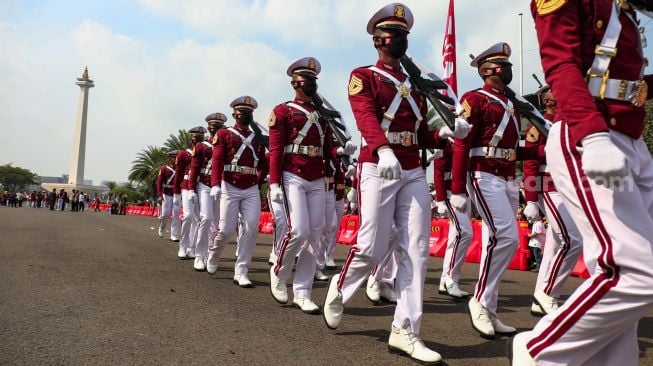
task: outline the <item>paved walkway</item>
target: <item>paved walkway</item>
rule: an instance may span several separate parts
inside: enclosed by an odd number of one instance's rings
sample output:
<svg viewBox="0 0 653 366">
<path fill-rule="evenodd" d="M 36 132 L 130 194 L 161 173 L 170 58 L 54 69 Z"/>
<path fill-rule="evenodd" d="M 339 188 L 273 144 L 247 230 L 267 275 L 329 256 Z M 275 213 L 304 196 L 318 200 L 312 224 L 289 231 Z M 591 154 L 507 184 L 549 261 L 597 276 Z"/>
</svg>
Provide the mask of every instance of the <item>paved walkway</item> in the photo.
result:
<svg viewBox="0 0 653 366">
<path fill-rule="evenodd" d="M 393 306 L 372 306 L 361 291 L 347 308 L 340 328 L 334 332 L 326 328 L 321 316 L 306 315 L 291 306 L 279 306 L 269 295 L 267 256 L 271 247 L 270 235 L 260 235 L 250 276 L 257 288 L 243 290 L 232 283 L 235 246 L 228 246 L 215 276 L 193 271 L 191 261 L 177 260 L 175 243 L 156 237 L 156 219 L 136 216 L 112 216 L 105 212 L 57 212 L 41 209 L 0 208 L 0 364 L 105 364 L 124 365 L 129 364 L 310 365 L 415 365 L 412 361 L 386 352 Z M 506 365 L 505 338 L 489 341 L 480 338 L 471 327 L 464 302 L 456 302 L 436 293 L 442 259 L 431 258 L 427 282 L 421 338 L 445 357 L 448 365 Z M 531 328 L 538 320 L 529 315 L 530 298 L 536 274 L 529 272 L 507 271 L 501 290 L 499 313 L 504 322 L 522 329 Z M 639 330 L 642 365 L 653 365 L 653 317 L 641 320 Z M 463 272 L 462 289 L 472 290 L 479 266 L 466 263 Z M 317 283 L 314 292 L 315 302 L 322 305 L 326 283 Z M 573 277 L 567 284 L 566 293 L 570 293 L 581 281 Z M 338 246 L 336 260 L 342 264 L 347 247 Z"/>
</svg>

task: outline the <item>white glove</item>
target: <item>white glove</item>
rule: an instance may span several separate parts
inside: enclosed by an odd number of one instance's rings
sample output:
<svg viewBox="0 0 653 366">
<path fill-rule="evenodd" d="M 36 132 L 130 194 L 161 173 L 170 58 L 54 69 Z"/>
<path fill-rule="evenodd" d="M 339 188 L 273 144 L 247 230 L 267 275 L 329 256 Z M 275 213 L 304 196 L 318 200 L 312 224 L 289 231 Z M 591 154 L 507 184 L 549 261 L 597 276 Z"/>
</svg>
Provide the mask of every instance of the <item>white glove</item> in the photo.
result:
<svg viewBox="0 0 653 366">
<path fill-rule="evenodd" d="M 357 192 L 355 188 L 351 188 L 347 194 L 347 200 L 351 203 L 357 204 Z"/>
<path fill-rule="evenodd" d="M 276 184 L 272 184 L 269 186 L 270 192 L 270 199 L 274 202 L 278 203 L 282 203 L 284 199 L 283 197 L 283 193 L 279 185 L 279 184 L 274 183 Z"/>
<path fill-rule="evenodd" d="M 442 126 L 439 131 L 439 137 L 443 139 L 456 138 L 460 139 L 464 139 L 468 134 L 472 126 L 465 120 L 461 118 L 455 118 L 455 130 L 453 131 L 446 125 Z"/>
<path fill-rule="evenodd" d="M 210 192 L 210 196 L 214 198 L 214 199 L 218 199 L 220 197 L 221 191 L 221 187 L 216 185 L 217 186 L 212 186 Z"/>
<path fill-rule="evenodd" d="M 586 175 L 597 184 L 601 185 L 605 185 L 609 188 L 613 185 L 618 186 L 621 182 L 619 181 L 628 175 L 628 169 L 626 157 L 623 153 L 610 139 L 609 133 L 605 132 L 591 134 L 581 141 L 582 147 L 582 167 Z"/>
<path fill-rule="evenodd" d="M 350 210 L 353 212 L 357 210 L 358 206 L 356 202 L 350 202 Z"/>
<path fill-rule="evenodd" d="M 450 204 L 456 209 L 459 211 L 464 212 L 466 211 L 469 203 L 469 201 L 468 197 L 464 194 L 452 194 L 449 199 Z"/>
<path fill-rule="evenodd" d="M 192 189 L 188 194 L 188 201 L 192 203 L 198 202 L 197 201 L 197 195 L 194 190 L 193 192 Z"/>
<path fill-rule="evenodd" d="M 443 201 L 436 201 L 437 213 L 441 216 L 447 216 L 448 214 L 448 209 L 445 202 Z"/>
<path fill-rule="evenodd" d="M 387 148 L 386 149 L 378 150 L 379 161 L 377 165 L 377 171 L 380 176 L 385 179 L 392 180 L 401 179 L 402 169 L 400 164 L 396 157 L 391 149 Z"/>
<path fill-rule="evenodd" d="M 464 119 L 460 118 L 456 118 L 455 121 L 455 129 L 453 134 L 455 138 L 460 139 L 464 139 L 469 133 L 472 127 L 473 126 Z"/>
<path fill-rule="evenodd" d="M 344 147 L 338 147 L 336 153 L 337 151 L 337 155 L 350 155 L 354 154 L 357 148 L 357 145 L 353 144 L 351 141 L 347 141 Z"/>
<path fill-rule="evenodd" d="M 526 217 L 528 221 L 532 222 L 539 217 L 539 208 L 536 202 L 530 201 L 528 201 L 526 206 L 523 211 L 524 216 Z"/>
<path fill-rule="evenodd" d="M 181 195 L 179 194 L 174 194 L 173 197 L 173 205 L 175 206 L 179 206 L 181 202 Z"/>
<path fill-rule="evenodd" d="M 354 176 L 356 172 L 356 166 L 353 164 L 352 164 L 347 167 L 347 171 L 344 173 L 344 177 L 348 179 Z"/>
<path fill-rule="evenodd" d="M 432 153 L 428 150 L 427 149 L 426 158 L 426 165 L 428 165 L 434 160 L 437 158 L 437 154 L 436 153 Z"/>
</svg>

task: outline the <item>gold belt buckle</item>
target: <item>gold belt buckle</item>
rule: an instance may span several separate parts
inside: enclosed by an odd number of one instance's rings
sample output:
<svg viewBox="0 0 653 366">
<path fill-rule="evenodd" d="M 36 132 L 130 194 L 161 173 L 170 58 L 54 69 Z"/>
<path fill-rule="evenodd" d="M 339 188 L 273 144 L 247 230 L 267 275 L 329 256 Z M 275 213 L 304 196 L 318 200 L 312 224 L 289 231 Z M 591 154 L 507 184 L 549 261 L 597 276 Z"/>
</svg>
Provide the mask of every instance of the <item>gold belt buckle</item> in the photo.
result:
<svg viewBox="0 0 653 366">
<path fill-rule="evenodd" d="M 511 161 L 511 162 L 516 160 L 516 150 L 514 149 L 509 149 L 508 153 L 505 155 L 507 155 L 506 160 Z"/>
<path fill-rule="evenodd" d="M 631 104 L 637 107 L 643 106 L 646 101 L 648 94 L 648 86 L 645 80 L 639 80 L 635 82 L 635 86 L 634 90 L 629 97 Z"/>
<path fill-rule="evenodd" d="M 412 145 L 412 136 L 410 133 L 406 132 L 402 132 L 400 135 L 402 145 L 407 147 Z"/>
<path fill-rule="evenodd" d="M 308 146 L 307 149 L 307 155 L 310 157 L 314 157 L 318 156 L 318 152 L 316 147 L 312 146 Z"/>
</svg>

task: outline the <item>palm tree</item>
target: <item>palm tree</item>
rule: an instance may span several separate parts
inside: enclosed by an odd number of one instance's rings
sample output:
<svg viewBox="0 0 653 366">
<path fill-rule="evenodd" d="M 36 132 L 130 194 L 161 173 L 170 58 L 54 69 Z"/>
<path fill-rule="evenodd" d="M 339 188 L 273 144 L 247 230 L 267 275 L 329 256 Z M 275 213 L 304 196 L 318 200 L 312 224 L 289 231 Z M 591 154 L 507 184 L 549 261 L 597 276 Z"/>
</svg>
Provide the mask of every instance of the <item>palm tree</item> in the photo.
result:
<svg viewBox="0 0 653 366">
<path fill-rule="evenodd" d="M 155 189 L 155 184 L 160 168 L 167 163 L 168 157 L 165 149 L 154 146 L 148 146 L 147 148 L 137 154 L 137 158 L 132 162 L 132 166 L 128 178 L 131 182 L 139 183 L 147 187 L 146 193 L 148 197 Z"/>
<path fill-rule="evenodd" d="M 164 147 L 166 151 L 180 150 L 184 150 L 190 146 L 190 134 L 184 129 L 180 129 L 177 136 L 170 134 L 168 138 L 164 144 Z"/>
</svg>

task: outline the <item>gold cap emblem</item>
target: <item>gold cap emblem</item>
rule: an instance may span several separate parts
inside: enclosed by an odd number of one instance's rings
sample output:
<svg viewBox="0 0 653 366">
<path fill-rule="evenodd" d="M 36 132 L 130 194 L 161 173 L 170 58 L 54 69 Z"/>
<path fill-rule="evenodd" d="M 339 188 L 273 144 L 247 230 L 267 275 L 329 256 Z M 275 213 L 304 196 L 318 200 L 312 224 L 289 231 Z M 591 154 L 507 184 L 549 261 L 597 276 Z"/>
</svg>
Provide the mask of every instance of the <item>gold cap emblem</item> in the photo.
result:
<svg viewBox="0 0 653 366">
<path fill-rule="evenodd" d="M 248 96 L 246 96 L 244 100 L 244 104 L 249 105 L 251 105 L 251 98 Z"/>
<path fill-rule="evenodd" d="M 405 14 L 405 11 L 403 6 L 401 5 L 396 5 L 394 9 L 394 16 L 398 17 L 399 18 L 404 18 Z"/>
<path fill-rule="evenodd" d="M 511 50 L 510 46 L 506 43 L 504 43 L 503 46 L 503 50 L 504 54 L 506 54 L 508 56 L 512 55 L 511 54 Z"/>
<path fill-rule="evenodd" d="M 311 58 L 308 61 L 308 68 L 312 70 L 316 70 L 316 63 L 315 59 Z"/>
</svg>

